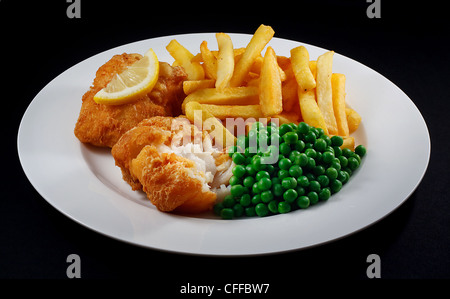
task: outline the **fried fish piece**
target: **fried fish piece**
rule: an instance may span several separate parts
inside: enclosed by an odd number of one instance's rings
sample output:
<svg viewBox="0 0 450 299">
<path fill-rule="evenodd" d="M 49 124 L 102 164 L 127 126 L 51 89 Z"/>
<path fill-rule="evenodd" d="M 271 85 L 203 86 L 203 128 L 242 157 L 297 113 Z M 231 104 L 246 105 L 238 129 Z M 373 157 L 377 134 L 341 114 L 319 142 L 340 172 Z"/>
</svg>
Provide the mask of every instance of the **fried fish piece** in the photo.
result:
<svg viewBox="0 0 450 299">
<path fill-rule="evenodd" d="M 182 85 L 187 76 L 182 67 L 173 67 L 164 62 L 160 62 L 160 69 L 158 81 L 150 93 L 131 103 L 120 105 L 109 105 L 97 104 L 93 98 L 96 93 L 107 85 L 117 73 L 121 73 L 128 66 L 139 60 L 142 56 L 138 54 L 124 54 L 114 56 L 97 70 L 93 84 L 87 92 L 83 95 L 80 113 L 74 131 L 77 138 L 84 143 L 89 143 L 96 146 L 111 147 L 117 142 L 122 135 L 137 124 L 144 119 L 154 116 L 176 116 L 181 114 L 181 104 L 185 96 Z"/>
<path fill-rule="evenodd" d="M 191 213 L 197 213 L 210 210 L 218 198 L 230 193 L 226 187 L 232 174 L 233 163 L 228 154 L 212 147 L 212 142 L 206 131 L 200 131 L 184 117 L 153 117 L 143 121 L 123 135 L 113 147 L 111 151 L 117 165 L 121 168 L 124 180 L 128 182 L 133 190 L 143 190 L 149 199 L 159 210 L 167 212 L 172 211 Z"/>
</svg>

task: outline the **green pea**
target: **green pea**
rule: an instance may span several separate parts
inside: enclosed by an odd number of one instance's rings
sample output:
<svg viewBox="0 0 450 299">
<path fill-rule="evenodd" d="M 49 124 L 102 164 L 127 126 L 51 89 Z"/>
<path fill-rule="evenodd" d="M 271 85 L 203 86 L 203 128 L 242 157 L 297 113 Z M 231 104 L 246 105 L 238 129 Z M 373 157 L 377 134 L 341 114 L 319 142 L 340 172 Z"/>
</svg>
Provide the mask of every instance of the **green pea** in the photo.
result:
<svg viewBox="0 0 450 299">
<path fill-rule="evenodd" d="M 261 193 L 261 200 L 263 203 L 267 203 L 274 199 L 273 193 L 269 190 L 267 191 L 265 191 Z"/>
<path fill-rule="evenodd" d="M 267 206 L 270 212 L 274 214 L 278 213 L 278 202 L 279 201 L 274 200 L 270 201 L 267 205 Z"/>
<path fill-rule="evenodd" d="M 238 165 L 240 164 L 244 164 L 246 160 L 246 156 L 245 158 L 244 154 L 237 152 L 232 155 L 232 159 L 234 163 Z"/>
<path fill-rule="evenodd" d="M 298 165 L 292 165 L 289 169 L 289 175 L 295 178 L 297 178 L 302 175 L 303 171 L 301 167 Z"/>
<path fill-rule="evenodd" d="M 231 208 L 225 208 L 221 210 L 220 215 L 223 219 L 227 219 L 227 220 L 235 218 L 234 217 L 234 210 Z"/>
<path fill-rule="evenodd" d="M 338 157 L 339 160 L 342 168 L 347 167 L 348 163 L 348 161 L 347 157 L 346 157 L 342 155 Z"/>
<path fill-rule="evenodd" d="M 348 166 L 352 171 L 356 170 L 359 166 L 359 164 L 358 160 L 354 157 L 350 157 L 349 159 L 348 157 Z"/>
<path fill-rule="evenodd" d="M 340 159 L 338 158 L 336 158 L 331 162 L 330 167 L 334 168 L 339 171 L 342 167 L 341 162 L 340 164 Z"/>
<path fill-rule="evenodd" d="M 270 144 L 274 145 L 278 145 L 281 144 L 282 140 L 282 138 L 279 134 L 278 132 L 273 132 L 270 137 Z"/>
<path fill-rule="evenodd" d="M 365 156 L 367 150 L 366 149 L 363 145 L 358 145 L 355 149 L 355 153 L 359 155 L 360 157 L 364 157 L 364 154 Z"/>
<path fill-rule="evenodd" d="M 298 140 L 298 134 L 294 132 L 288 132 L 283 135 L 282 135 L 285 142 L 285 143 L 290 144 L 295 144 Z"/>
<path fill-rule="evenodd" d="M 340 136 L 335 135 L 337 136 L 332 136 L 331 139 L 331 143 L 333 146 L 337 146 L 339 147 L 343 145 L 343 138 Z"/>
<path fill-rule="evenodd" d="M 295 164 L 299 165 L 301 167 L 305 167 L 308 163 L 309 159 L 307 155 L 305 153 L 301 153 L 300 155 L 295 158 Z"/>
<path fill-rule="evenodd" d="M 300 176 L 297 180 L 298 185 L 305 188 L 310 186 L 309 185 L 310 183 L 308 178 L 307 177 L 303 175 L 304 176 Z"/>
<path fill-rule="evenodd" d="M 232 196 L 237 197 L 238 197 L 244 194 L 245 191 L 244 186 L 240 185 L 241 184 L 237 184 L 232 186 L 230 192 Z"/>
<path fill-rule="evenodd" d="M 283 188 L 288 189 L 292 189 L 296 187 L 297 185 L 297 180 L 295 178 L 291 177 L 287 177 L 282 179 L 282 183 L 281 184 Z"/>
<path fill-rule="evenodd" d="M 314 144 L 314 143 L 316 139 L 316 135 L 313 130 L 309 130 L 311 131 L 309 132 L 305 135 L 305 142 L 312 144 Z"/>
<path fill-rule="evenodd" d="M 312 191 L 307 194 L 307 195 L 310 201 L 310 203 L 311 205 L 316 204 L 319 200 L 319 196 L 317 192 Z"/>
<path fill-rule="evenodd" d="M 270 189 L 272 187 L 272 183 L 271 179 L 267 177 L 262 177 L 258 182 L 258 189 L 262 191 L 266 191 Z"/>
<path fill-rule="evenodd" d="M 283 170 L 287 170 L 292 166 L 292 162 L 288 158 L 284 158 L 282 159 L 278 162 L 278 164 L 279 168 Z"/>
<path fill-rule="evenodd" d="M 256 173 L 256 180 L 258 181 L 262 179 L 263 178 L 270 178 L 270 176 L 269 172 L 263 170 Z"/>
<path fill-rule="evenodd" d="M 331 163 L 335 157 L 333 153 L 329 151 L 325 151 L 322 155 L 322 161 L 327 164 Z"/>
<path fill-rule="evenodd" d="M 252 187 L 252 194 L 257 194 L 261 193 L 261 191 L 258 187 L 258 182 L 255 182 Z"/>
<path fill-rule="evenodd" d="M 292 150 L 289 155 L 288 157 L 293 163 L 295 160 L 295 158 L 301 154 L 298 150 Z"/>
<path fill-rule="evenodd" d="M 308 196 L 300 196 L 297 200 L 297 204 L 300 208 L 304 209 L 308 208 L 310 204 L 310 200 Z"/>
<path fill-rule="evenodd" d="M 246 171 L 244 166 L 242 165 L 236 165 L 233 169 L 232 171 L 233 175 L 237 177 L 237 178 L 241 178 L 245 175 Z"/>
<path fill-rule="evenodd" d="M 282 179 L 288 177 L 289 175 L 289 171 L 287 170 L 281 169 L 277 172 L 279 173 L 277 174 L 279 179 L 282 180 Z"/>
<path fill-rule="evenodd" d="M 255 208 L 256 207 L 251 206 L 250 207 L 246 207 L 245 210 L 245 215 L 249 217 L 254 217 L 256 215 Z"/>
<path fill-rule="evenodd" d="M 325 175 L 321 175 L 317 177 L 317 181 L 320 183 L 321 187 L 325 187 L 329 185 L 330 179 Z"/>
<path fill-rule="evenodd" d="M 243 194 L 240 199 L 239 202 L 241 206 L 246 207 L 250 205 L 251 203 L 251 198 L 250 194 Z"/>
<path fill-rule="evenodd" d="M 317 127 L 319 128 L 316 128 L 316 129 L 318 133 L 317 137 L 318 136 L 320 137 L 323 136 L 328 136 L 324 133 L 326 132 L 321 128 Z"/>
<path fill-rule="evenodd" d="M 279 183 L 272 185 L 272 191 L 273 195 L 277 197 L 281 197 L 283 194 L 284 190 L 281 184 Z"/>
<path fill-rule="evenodd" d="M 278 212 L 282 214 L 285 213 L 287 213 L 291 211 L 291 206 L 288 202 L 284 201 L 282 201 L 278 203 Z"/>
<path fill-rule="evenodd" d="M 314 167 L 312 171 L 313 171 L 313 172 L 316 176 L 325 174 L 326 171 L 324 166 L 320 165 L 318 165 Z"/>
<path fill-rule="evenodd" d="M 237 184 L 241 184 L 242 180 L 241 182 L 241 179 L 235 176 L 232 176 L 229 181 L 229 184 L 232 186 Z"/>
<path fill-rule="evenodd" d="M 213 208 L 213 212 L 217 215 L 220 216 L 221 212 L 221 211 L 224 207 L 223 202 L 218 202 L 220 203 L 215 204 Z"/>
<path fill-rule="evenodd" d="M 310 126 L 304 122 L 301 122 L 298 124 L 297 131 L 303 134 L 307 134 L 309 132 L 310 128 Z"/>
<path fill-rule="evenodd" d="M 298 193 L 293 189 L 287 189 L 283 194 L 283 198 L 286 202 L 290 203 L 294 202 L 298 195 Z"/>
<path fill-rule="evenodd" d="M 230 194 L 230 195 L 225 196 L 225 197 L 222 202 L 224 207 L 228 208 L 233 206 L 235 203 L 235 198 L 234 196 Z"/>
<path fill-rule="evenodd" d="M 232 146 L 228 148 L 228 154 L 230 157 L 231 158 L 234 153 L 239 152 L 238 147 L 236 146 Z"/>
<path fill-rule="evenodd" d="M 305 145 L 306 146 L 304 141 L 302 140 L 298 140 L 294 147 L 295 149 L 296 150 L 300 152 L 301 152 L 305 149 Z"/>
<path fill-rule="evenodd" d="M 314 144 L 314 147 L 316 151 L 322 152 L 325 151 L 326 147 L 327 147 L 327 143 L 326 142 L 323 138 L 319 138 L 318 140 L 317 138 Z"/>
<path fill-rule="evenodd" d="M 259 194 L 257 194 L 253 196 L 251 200 L 251 204 L 256 205 L 261 202 L 262 202 L 261 197 L 261 195 Z"/>
<path fill-rule="evenodd" d="M 335 169 L 337 168 L 330 167 L 326 170 L 326 174 L 327 176 L 330 180 L 334 180 L 337 179 L 338 175 L 338 170 Z"/>
<path fill-rule="evenodd" d="M 347 148 L 343 148 L 345 149 L 342 149 L 342 155 L 346 157 L 347 158 L 351 157 L 353 155 L 353 151 Z"/>
<path fill-rule="evenodd" d="M 271 164 L 267 164 L 266 166 L 266 170 L 269 174 L 271 177 L 275 172 L 275 167 Z"/>
<path fill-rule="evenodd" d="M 333 180 L 332 180 L 330 184 L 330 189 L 332 193 L 336 193 L 340 191 L 343 185 L 341 181 L 337 179 Z"/>
<path fill-rule="evenodd" d="M 244 213 L 244 207 L 240 204 L 239 203 L 235 204 L 232 208 L 234 213 L 234 217 L 241 217 Z"/>
<path fill-rule="evenodd" d="M 252 187 L 255 182 L 255 179 L 251 176 L 248 176 L 244 178 L 243 183 L 244 186 L 249 188 L 253 188 Z M 231 184 L 231 183 L 230 181 L 230 186 Z M 229 180 L 231 181 L 231 179 Z"/>
<path fill-rule="evenodd" d="M 282 143 L 281 145 L 280 143 L 279 150 L 280 148 L 280 153 L 286 156 L 288 156 L 290 154 L 291 150 L 290 145 L 286 143 Z"/>
<path fill-rule="evenodd" d="M 342 182 L 342 184 L 343 184 L 347 183 L 350 177 L 349 173 L 345 171 L 341 170 L 339 173 L 338 178 L 338 180 Z"/>
<path fill-rule="evenodd" d="M 314 169 L 315 165 L 316 167 L 316 162 L 314 158 L 309 157 L 308 160 L 308 165 L 307 163 L 306 168 L 310 169 Z"/>
<path fill-rule="evenodd" d="M 252 165 L 253 169 L 257 172 L 264 169 L 266 165 L 261 163 L 261 157 L 257 155 L 255 155 L 252 160 Z"/>
<path fill-rule="evenodd" d="M 293 130 L 291 126 L 287 124 L 282 124 L 279 128 L 279 132 L 280 136 L 285 136 L 283 135 L 287 133 L 288 132 L 292 132 Z"/>
<path fill-rule="evenodd" d="M 331 192 L 329 188 L 323 188 L 318 194 L 320 200 L 324 201 L 329 199 L 331 195 Z"/>
<path fill-rule="evenodd" d="M 306 191 L 305 188 L 302 187 L 298 185 L 297 186 L 295 189 L 297 192 L 298 196 L 305 195 Z"/>
<path fill-rule="evenodd" d="M 264 203 L 260 203 L 255 206 L 255 212 L 257 216 L 262 217 L 267 216 L 269 212 L 267 205 Z"/>
<path fill-rule="evenodd" d="M 317 180 L 313 180 L 308 183 L 310 183 L 309 185 L 309 189 L 310 191 L 319 192 L 321 190 L 321 186 L 319 182 Z"/>
<path fill-rule="evenodd" d="M 246 148 L 245 147 L 244 154 L 247 157 L 253 157 L 257 152 L 257 147 L 251 146 Z"/>
<path fill-rule="evenodd" d="M 335 157 L 340 157 L 342 154 L 342 150 L 341 148 L 337 146 L 334 146 L 332 147 L 334 151 Z"/>
<path fill-rule="evenodd" d="M 249 176 L 253 176 L 257 173 L 256 172 L 252 166 L 252 164 L 249 164 L 245 166 L 246 172 L 247 175 Z"/>
<path fill-rule="evenodd" d="M 272 182 L 272 186 L 274 186 L 276 184 L 281 184 L 281 179 L 278 177 L 276 176 L 271 178 Z"/>
<path fill-rule="evenodd" d="M 316 150 L 312 148 L 307 148 L 309 149 L 306 149 L 304 153 L 309 157 L 312 158 L 316 158 L 317 154 Z"/>
<path fill-rule="evenodd" d="M 236 145 L 243 150 L 244 149 L 249 146 L 249 137 L 244 135 L 241 135 L 237 137 Z"/>
</svg>

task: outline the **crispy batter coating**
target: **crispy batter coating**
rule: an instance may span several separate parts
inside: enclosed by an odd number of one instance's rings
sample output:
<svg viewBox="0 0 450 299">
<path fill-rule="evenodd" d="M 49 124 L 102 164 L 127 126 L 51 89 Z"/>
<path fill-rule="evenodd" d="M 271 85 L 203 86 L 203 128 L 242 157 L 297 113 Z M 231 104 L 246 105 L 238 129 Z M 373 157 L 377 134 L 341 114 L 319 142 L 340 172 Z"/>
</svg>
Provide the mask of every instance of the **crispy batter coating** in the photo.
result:
<svg viewBox="0 0 450 299">
<path fill-rule="evenodd" d="M 160 210 L 166 212 L 175 210 L 194 213 L 205 211 L 210 209 L 216 200 L 216 194 L 210 191 L 203 191 L 203 183 L 198 179 L 194 177 L 194 163 L 189 160 L 172 153 L 165 153 L 159 154 L 155 146 L 147 145 L 132 162 L 131 169 L 133 173 L 143 185 L 143 190 L 152 203 Z"/>
<path fill-rule="evenodd" d="M 143 121 L 123 135 L 113 147 L 111 151 L 117 165 L 121 168 L 124 180 L 128 182 L 134 190 L 142 189 L 153 204 L 161 211 L 178 211 L 192 213 L 198 213 L 211 209 L 218 195 L 210 190 L 211 185 L 205 189 L 206 180 L 205 173 L 198 170 L 195 163 L 190 159 L 180 156 L 173 152 L 160 151 L 162 146 L 168 149 L 173 144 L 177 145 L 181 143 L 183 135 L 188 134 L 192 141 L 206 138 L 206 134 L 198 130 L 183 117 L 174 118 L 170 117 L 153 117 Z M 231 161 L 227 153 L 215 153 L 213 163 L 217 168 L 216 177 L 221 179 L 220 184 L 230 177 L 226 175 L 231 165 Z M 173 124 L 175 120 L 187 124 L 188 129 Z"/>
<path fill-rule="evenodd" d="M 131 103 L 120 105 L 104 105 L 95 103 L 93 99 L 94 95 L 108 84 L 116 74 L 122 72 L 128 66 L 140 59 L 142 56 L 138 54 L 124 54 L 116 55 L 98 69 L 93 84 L 87 92 L 83 95 L 81 108 L 78 120 L 76 124 L 74 132 L 76 136 L 81 142 L 88 143 L 98 146 L 112 147 L 126 131 L 132 128 L 144 119 L 157 115 L 166 116 L 179 115 L 181 112 L 181 103 L 185 96 L 182 87 L 182 82 L 188 77 L 181 67 L 172 67 L 168 64 L 164 62 L 160 62 L 160 71 L 158 80 L 154 88 L 150 93 Z"/>
</svg>

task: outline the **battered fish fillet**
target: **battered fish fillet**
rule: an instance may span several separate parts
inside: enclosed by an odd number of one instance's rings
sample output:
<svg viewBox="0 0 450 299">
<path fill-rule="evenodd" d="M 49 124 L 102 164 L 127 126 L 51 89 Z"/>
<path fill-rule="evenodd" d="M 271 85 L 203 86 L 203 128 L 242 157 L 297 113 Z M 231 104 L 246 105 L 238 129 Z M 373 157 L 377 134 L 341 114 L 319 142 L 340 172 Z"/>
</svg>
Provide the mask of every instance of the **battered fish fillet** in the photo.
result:
<svg viewBox="0 0 450 299">
<path fill-rule="evenodd" d="M 139 60 L 142 56 L 138 54 L 124 54 L 116 55 L 98 69 L 93 84 L 90 88 L 84 95 L 82 99 L 82 105 L 77 123 L 74 132 L 77 138 L 84 143 L 89 143 L 96 146 L 112 147 L 126 131 L 132 128 L 144 119 L 154 116 L 176 116 L 181 114 L 181 104 L 185 96 L 182 87 L 182 82 L 188 77 L 182 67 L 173 67 L 164 62 L 160 62 L 160 71 L 158 81 L 150 93 L 138 100 L 128 104 L 118 105 L 109 105 L 97 104 L 93 99 L 94 95 L 108 84 L 117 73 L 121 73 L 128 66 Z"/>
<path fill-rule="evenodd" d="M 161 211 L 175 211 L 191 213 L 197 213 L 210 210 L 219 196 L 222 197 L 229 193 L 228 183 L 231 176 L 233 163 L 228 154 L 213 148 L 211 140 L 206 132 L 200 131 L 185 118 L 159 117 L 154 117 L 145 120 L 124 134 L 112 148 L 112 154 L 117 165 L 121 168 L 124 180 L 130 184 L 133 190 L 143 190 L 152 203 Z"/>
</svg>

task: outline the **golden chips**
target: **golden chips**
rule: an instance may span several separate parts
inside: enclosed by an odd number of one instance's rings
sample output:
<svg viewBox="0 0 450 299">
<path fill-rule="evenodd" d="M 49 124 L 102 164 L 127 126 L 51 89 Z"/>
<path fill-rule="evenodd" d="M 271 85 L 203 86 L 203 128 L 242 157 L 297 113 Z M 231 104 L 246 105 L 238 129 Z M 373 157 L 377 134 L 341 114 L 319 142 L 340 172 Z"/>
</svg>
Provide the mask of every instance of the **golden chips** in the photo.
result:
<svg viewBox="0 0 450 299">
<path fill-rule="evenodd" d="M 166 48 L 175 60 L 174 64 L 183 66 L 188 74 L 188 80 L 182 84 L 186 97 L 181 108 L 188 118 L 193 121 L 193 109 L 202 110 L 202 121 L 206 121 L 206 116 L 215 118 L 214 126 L 220 127 L 218 119 L 224 120 L 228 118 L 258 119 L 263 117 L 268 118 L 278 118 L 281 123 L 304 121 L 310 125 L 321 128 L 329 135 L 339 135 L 344 137 L 344 147 L 354 148 L 354 138 L 350 136 L 358 127 L 362 117 L 355 111 L 346 106 L 345 97 L 345 75 L 332 72 L 334 51 L 328 51 L 319 56 L 316 61 L 310 59 L 308 51 L 303 45 L 290 50 L 291 57 L 277 56 L 273 48 L 269 45 L 263 55 L 263 51 L 274 35 L 274 30 L 270 26 L 260 25 L 246 47 L 234 49 L 230 36 L 224 33 L 216 33 L 218 50 L 211 51 L 204 40 L 200 45 L 200 52 L 194 55 L 173 39 Z M 234 136 L 221 125 L 219 132 L 215 134 L 220 142 L 227 136 Z M 228 139 L 224 144 L 229 145 Z"/>
</svg>

